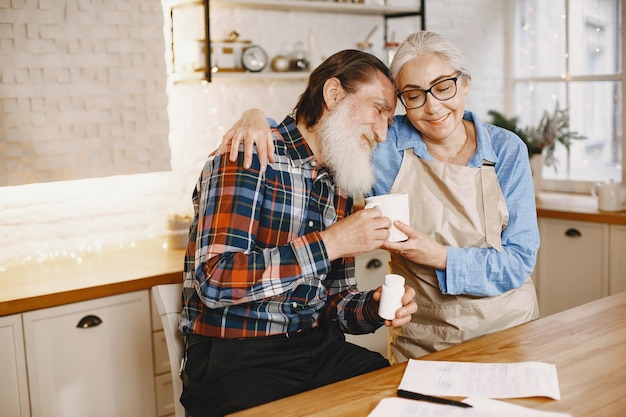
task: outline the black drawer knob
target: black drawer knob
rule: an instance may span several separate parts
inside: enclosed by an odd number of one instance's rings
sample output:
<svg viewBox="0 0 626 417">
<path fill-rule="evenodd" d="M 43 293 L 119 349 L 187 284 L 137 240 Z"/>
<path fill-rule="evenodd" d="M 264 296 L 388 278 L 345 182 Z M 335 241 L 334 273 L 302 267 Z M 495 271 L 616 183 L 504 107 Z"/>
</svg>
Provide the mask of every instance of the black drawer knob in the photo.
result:
<svg viewBox="0 0 626 417">
<path fill-rule="evenodd" d="M 565 233 L 566 236 L 574 238 L 578 238 L 582 237 L 582 233 L 577 229 L 573 228 L 569 228 Z"/>
<path fill-rule="evenodd" d="M 93 315 L 87 315 L 80 320 L 76 327 L 85 329 L 88 328 L 95 327 L 101 324 L 102 320 L 97 316 Z"/>
<path fill-rule="evenodd" d="M 376 269 L 382 266 L 382 262 L 377 258 L 373 258 L 366 264 L 366 268 L 369 269 Z"/>
</svg>

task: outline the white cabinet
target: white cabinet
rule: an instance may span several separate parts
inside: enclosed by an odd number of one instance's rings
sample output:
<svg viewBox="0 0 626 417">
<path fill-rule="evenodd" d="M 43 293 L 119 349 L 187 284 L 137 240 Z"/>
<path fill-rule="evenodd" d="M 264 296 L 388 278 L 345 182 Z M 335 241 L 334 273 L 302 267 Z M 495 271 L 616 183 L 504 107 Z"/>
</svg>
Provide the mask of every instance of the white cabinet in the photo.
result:
<svg viewBox="0 0 626 417">
<path fill-rule="evenodd" d="M 389 253 L 381 249 L 356 257 L 356 276 L 359 290 L 366 290 L 375 289 L 383 284 L 384 276 L 388 273 L 389 267 Z M 346 340 L 350 342 L 367 348 L 371 350 L 380 352 L 383 356 L 387 357 L 387 327 L 383 326 L 374 333 L 362 335 L 354 335 L 346 334 Z"/>
<path fill-rule="evenodd" d="M 23 313 L 23 321 L 32 417 L 106 417 L 117 416 L 154 417 L 155 413 L 149 295 L 146 290 Z"/>
<path fill-rule="evenodd" d="M 608 224 L 546 218 L 539 218 L 539 226 L 541 241 L 535 277 L 538 284 L 537 288 L 541 315 L 545 316 L 595 300 L 608 295 L 609 265 L 609 228 Z"/>
<path fill-rule="evenodd" d="M 614 294 L 622 291 L 626 291 L 626 226 L 618 225 L 610 225 L 610 264 L 609 269 L 610 273 L 609 288 L 609 293 Z"/>
<path fill-rule="evenodd" d="M 28 391 L 21 316 L 19 315 L 11 315 L 13 316 L 0 317 L 0 416 L 5 417 L 30 417 L 30 412 L 28 401 Z"/>
<path fill-rule="evenodd" d="M 156 307 L 153 296 L 151 296 L 152 333 L 154 357 L 154 375 L 156 403 L 156 417 L 173 417 L 175 414 L 175 410 L 173 390 L 169 359 L 165 337 L 161 320 Z"/>
</svg>

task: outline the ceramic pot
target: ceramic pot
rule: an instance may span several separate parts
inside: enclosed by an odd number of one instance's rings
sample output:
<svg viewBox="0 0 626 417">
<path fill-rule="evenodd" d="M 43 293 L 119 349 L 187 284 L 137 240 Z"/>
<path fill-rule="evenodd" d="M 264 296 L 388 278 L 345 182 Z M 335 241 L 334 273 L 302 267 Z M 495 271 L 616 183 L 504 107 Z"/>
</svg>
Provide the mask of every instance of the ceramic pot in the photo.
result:
<svg viewBox="0 0 626 417">
<path fill-rule="evenodd" d="M 594 184 L 591 189 L 591 194 L 597 198 L 599 211 L 620 211 L 624 210 L 624 205 L 626 202 L 626 190 L 621 183 L 615 182 L 612 180 L 605 182 L 599 182 Z"/>
</svg>

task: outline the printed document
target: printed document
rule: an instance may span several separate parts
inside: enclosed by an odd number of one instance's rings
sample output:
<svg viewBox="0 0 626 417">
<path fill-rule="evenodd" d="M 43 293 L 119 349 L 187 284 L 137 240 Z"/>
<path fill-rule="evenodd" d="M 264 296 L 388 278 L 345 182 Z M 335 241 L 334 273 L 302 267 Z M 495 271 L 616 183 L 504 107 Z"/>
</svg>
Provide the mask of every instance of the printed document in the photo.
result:
<svg viewBox="0 0 626 417">
<path fill-rule="evenodd" d="M 438 361 L 429 361 L 410 359 L 398 389 L 436 396 L 448 396 L 494 398 L 517 398 L 541 396 L 560 400 L 560 395 L 556 366 L 552 364 L 537 362 L 497 363 L 452 362 Z"/>
</svg>

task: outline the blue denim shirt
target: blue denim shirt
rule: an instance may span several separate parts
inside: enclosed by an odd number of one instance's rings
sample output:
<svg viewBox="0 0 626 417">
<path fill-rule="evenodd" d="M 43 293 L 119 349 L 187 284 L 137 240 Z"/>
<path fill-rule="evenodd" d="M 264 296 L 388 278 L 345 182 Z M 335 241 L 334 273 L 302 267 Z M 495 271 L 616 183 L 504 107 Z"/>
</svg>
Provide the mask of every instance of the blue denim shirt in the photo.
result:
<svg viewBox="0 0 626 417">
<path fill-rule="evenodd" d="M 444 294 L 465 294 L 483 296 L 497 295 L 522 285 L 534 269 L 540 240 L 537 222 L 535 199 L 527 148 L 518 136 L 507 130 L 491 125 L 482 123 L 473 112 L 466 111 L 463 118 L 474 123 L 477 134 L 477 150 L 467 165 L 471 167 L 480 167 L 484 160 L 494 162 L 496 175 L 509 212 L 508 226 L 502 232 L 502 253 L 492 248 L 465 248 L 447 247 L 447 267 L 445 271 L 437 270 L 439 285 Z M 373 157 L 376 175 L 374 195 L 389 193 L 400 168 L 404 150 L 412 148 L 417 157 L 428 160 L 432 159 L 420 134 L 411 124 L 405 115 L 395 116 L 395 122 L 388 131 L 387 140 L 376 147 Z"/>
</svg>

